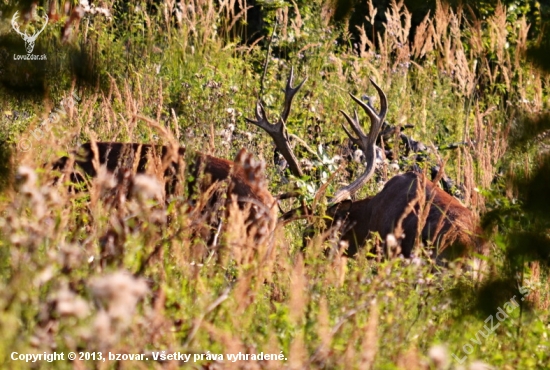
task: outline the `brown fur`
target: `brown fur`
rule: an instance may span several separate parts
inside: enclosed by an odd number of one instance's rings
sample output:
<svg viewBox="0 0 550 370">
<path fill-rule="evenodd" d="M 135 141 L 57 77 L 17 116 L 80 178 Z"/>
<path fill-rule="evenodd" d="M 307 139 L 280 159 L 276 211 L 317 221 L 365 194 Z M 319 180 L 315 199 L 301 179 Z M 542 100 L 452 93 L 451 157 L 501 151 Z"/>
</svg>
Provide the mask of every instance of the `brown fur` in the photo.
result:
<svg viewBox="0 0 550 370">
<path fill-rule="evenodd" d="M 165 195 L 174 195 L 181 186 L 182 180 L 180 170 L 184 163 L 187 168 L 185 172 L 192 177 L 192 181 L 187 181 L 189 199 L 193 197 L 197 192 L 204 193 L 215 183 L 229 179 L 228 193 L 235 196 L 241 209 L 247 209 L 249 213 L 247 221 L 250 224 L 261 221 L 261 225 L 256 225 L 256 230 L 263 229 L 261 233 L 264 236 L 274 230 L 276 223 L 277 211 L 274 198 L 267 189 L 263 180 L 264 174 L 263 168 L 243 148 L 239 153 L 235 162 L 200 153 L 195 153 L 185 159 L 185 148 L 179 147 L 175 151 L 166 146 L 131 143 L 105 142 L 96 142 L 99 165 L 105 165 L 108 171 L 116 175 L 125 174 L 130 170 L 132 174 L 141 173 L 150 174 L 165 180 Z M 72 182 L 83 182 L 84 176 L 97 177 L 97 163 L 94 167 L 94 155 L 92 143 L 87 143 L 82 145 L 76 154 L 75 162 L 75 168 L 66 168 L 70 162 L 68 157 L 61 158 L 53 164 L 53 169 L 69 174 Z M 208 203 L 212 206 L 220 200 L 219 192 L 213 192 Z M 233 197 L 227 196 L 229 200 Z"/>
<path fill-rule="evenodd" d="M 334 206 L 327 212 L 336 220 L 345 220 L 343 239 L 349 242 L 348 255 L 354 255 L 372 233 L 378 233 L 384 242 L 388 234 L 395 232 L 400 219 L 417 196 L 417 188 L 421 175 L 412 171 L 404 174 L 396 176 L 389 180 L 382 191 L 374 197 L 353 202 L 347 201 Z M 479 236 L 474 216 L 471 211 L 464 206 L 456 199 L 435 185 L 431 181 L 425 180 L 425 200 L 427 205 L 434 194 L 432 203 L 422 231 L 422 241 L 437 246 L 436 255 L 440 258 L 452 259 L 466 254 L 474 249 L 480 253 L 482 242 Z M 415 204 L 403 220 L 401 226 L 404 236 L 401 242 L 401 253 L 406 257 L 410 257 L 417 234 L 418 224 L 420 215 L 420 204 Z"/>
<path fill-rule="evenodd" d="M 108 142 L 97 142 L 99 165 L 106 165 L 108 171 L 114 173 L 123 168 L 134 168 L 136 173 L 150 173 L 152 162 L 157 161 L 159 164 L 169 162 L 163 174 L 166 180 L 171 180 L 179 171 L 179 158 L 168 159 L 170 152 L 167 146 L 156 146 L 148 144 Z M 198 178 L 200 170 L 211 177 L 211 182 L 201 184 L 201 190 L 207 190 L 202 187 L 212 183 L 225 180 L 231 177 L 232 193 L 240 197 L 250 197 L 265 205 L 271 206 L 274 202 L 274 198 L 266 189 L 254 185 L 252 181 L 248 179 L 244 169 L 240 165 L 235 168 L 235 162 L 197 152 L 189 172 L 194 178 Z M 86 175 L 93 177 L 97 175 L 93 162 L 93 153 L 90 142 L 81 146 L 75 161 L 78 166 Z M 69 157 L 63 157 L 54 163 L 53 169 L 64 171 L 69 161 Z M 71 174 L 73 181 L 80 181 L 84 179 L 75 172 Z M 185 148 L 180 147 L 177 154 L 182 160 L 185 153 Z M 175 185 L 167 181 L 167 195 L 174 191 L 173 187 L 168 188 L 168 185 Z M 195 184 L 193 181 L 190 186 L 191 191 Z"/>
</svg>

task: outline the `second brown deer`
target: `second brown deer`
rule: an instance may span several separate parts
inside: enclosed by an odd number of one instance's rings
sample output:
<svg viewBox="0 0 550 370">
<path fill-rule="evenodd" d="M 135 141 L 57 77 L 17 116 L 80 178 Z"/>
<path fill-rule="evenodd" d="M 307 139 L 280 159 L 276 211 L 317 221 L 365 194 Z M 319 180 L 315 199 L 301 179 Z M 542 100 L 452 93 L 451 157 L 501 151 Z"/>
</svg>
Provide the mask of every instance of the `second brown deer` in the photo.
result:
<svg viewBox="0 0 550 370">
<path fill-rule="evenodd" d="M 265 173 L 262 162 L 256 160 L 242 148 L 234 161 L 224 159 L 200 153 L 190 153 L 187 157 L 185 148 L 172 145 L 159 145 L 113 142 L 94 142 L 81 145 L 72 158 L 62 157 L 54 163 L 53 169 L 61 172 L 61 177 L 56 180 L 61 182 L 66 175 L 72 183 L 83 183 L 88 178 L 97 178 L 103 176 L 111 176 L 115 181 L 119 198 L 125 199 L 129 196 L 139 197 L 135 179 L 141 176 L 149 176 L 162 181 L 165 185 L 163 198 L 185 193 L 188 212 L 197 209 L 199 213 L 193 223 L 204 221 L 205 225 L 197 225 L 199 235 L 210 245 L 221 225 L 215 210 L 222 208 L 230 209 L 225 203 L 236 201 L 240 209 L 248 214 L 245 222 L 249 230 L 254 231 L 252 236 L 258 242 L 269 237 L 275 228 L 277 221 L 277 212 L 276 201 L 267 188 L 265 181 Z M 223 182 L 228 182 L 227 188 L 214 189 Z"/>
</svg>

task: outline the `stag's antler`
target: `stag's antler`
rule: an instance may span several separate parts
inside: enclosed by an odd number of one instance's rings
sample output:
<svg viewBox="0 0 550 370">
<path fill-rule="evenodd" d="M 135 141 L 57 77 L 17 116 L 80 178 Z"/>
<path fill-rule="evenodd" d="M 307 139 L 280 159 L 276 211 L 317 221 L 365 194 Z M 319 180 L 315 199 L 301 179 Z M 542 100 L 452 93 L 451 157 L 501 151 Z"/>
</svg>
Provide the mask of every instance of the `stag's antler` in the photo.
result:
<svg viewBox="0 0 550 370">
<path fill-rule="evenodd" d="M 265 130 L 272 138 L 276 146 L 288 163 L 292 174 L 298 177 L 303 177 L 303 172 L 299 163 L 290 146 L 288 133 L 286 129 L 286 122 L 289 115 L 293 98 L 307 80 L 307 76 L 297 87 L 292 87 L 294 73 L 292 67 L 290 73 L 284 92 L 285 92 L 285 99 L 282 113 L 277 123 L 273 124 L 268 121 L 265 110 L 261 102 L 259 100 L 256 107 L 256 120 L 246 118 L 247 121 Z"/>
<path fill-rule="evenodd" d="M 368 136 L 364 133 L 359 122 L 357 111 L 354 111 L 354 118 L 350 117 L 345 111 L 341 111 L 357 136 L 355 138 L 350 131 L 343 125 L 344 130 L 354 144 L 358 145 L 364 153 L 366 161 L 366 168 L 363 174 L 350 184 L 338 190 L 334 196 L 328 203 L 332 204 L 340 202 L 356 192 L 371 178 L 374 173 L 375 167 L 376 150 L 375 143 L 381 129 L 387 113 L 387 99 L 385 94 L 379 86 L 371 79 L 369 79 L 378 92 L 380 99 L 380 113 L 378 113 L 369 105 L 364 103 L 358 98 L 350 93 L 350 95 L 355 102 L 360 105 L 370 118 L 371 124 Z"/>
<path fill-rule="evenodd" d="M 13 28 L 23 39 L 25 43 L 25 47 L 28 53 L 32 53 L 35 45 L 35 42 L 38 36 L 45 28 L 49 20 L 47 14 L 44 14 L 44 18 L 45 22 L 40 30 L 36 32 L 31 36 L 21 32 L 19 26 L 17 22 L 18 16 L 18 11 L 16 11 L 12 18 L 11 23 Z"/>
<path fill-rule="evenodd" d="M 19 27 L 18 23 L 17 25 L 18 11 L 16 11 L 12 18 L 11 23 L 13 29 L 20 35 L 25 38 L 27 35 L 20 32 Z"/>
</svg>

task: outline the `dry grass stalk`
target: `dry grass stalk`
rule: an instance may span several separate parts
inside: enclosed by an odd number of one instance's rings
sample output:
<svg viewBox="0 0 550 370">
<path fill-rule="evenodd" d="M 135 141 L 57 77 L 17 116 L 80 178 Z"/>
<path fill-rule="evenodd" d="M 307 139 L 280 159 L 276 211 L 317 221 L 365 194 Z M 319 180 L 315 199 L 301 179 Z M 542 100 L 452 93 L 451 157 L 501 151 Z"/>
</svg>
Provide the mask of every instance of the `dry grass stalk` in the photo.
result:
<svg viewBox="0 0 550 370">
<path fill-rule="evenodd" d="M 430 13 L 427 13 L 423 21 L 416 27 L 415 35 L 413 43 L 411 52 L 413 56 L 417 59 L 423 58 L 426 54 L 430 53 L 434 50 L 433 39 L 433 31 L 432 22 L 430 17 Z"/>
<path fill-rule="evenodd" d="M 326 299 L 323 296 L 319 302 L 318 324 L 318 328 L 317 330 L 320 341 L 319 345 L 320 349 L 318 356 L 320 363 L 324 362 L 328 355 L 330 346 L 332 340 L 332 336 L 330 328 L 328 304 Z"/>
<path fill-rule="evenodd" d="M 369 318 L 367 324 L 365 328 L 364 335 L 362 339 L 362 352 L 360 361 L 359 368 L 364 369 L 372 369 L 374 364 L 375 358 L 378 351 L 378 336 L 377 332 L 378 328 L 378 306 L 375 300 L 370 303 Z"/>
<path fill-rule="evenodd" d="M 290 299 L 289 304 L 290 312 L 290 316 L 293 321 L 298 324 L 304 319 L 305 309 L 308 303 L 305 293 L 308 285 L 308 281 L 305 272 L 305 268 L 303 258 L 301 254 L 296 254 L 295 261 L 291 272 L 290 285 Z"/>
<path fill-rule="evenodd" d="M 386 32 L 384 36 L 384 48 L 392 53 L 395 53 L 391 67 L 392 71 L 396 69 L 397 65 L 408 62 L 410 59 L 410 48 L 408 39 L 411 29 L 411 21 L 412 15 L 406 8 L 403 1 L 398 3 L 394 0 L 392 0 L 388 9 L 385 14 L 387 19 L 386 28 Z"/>
<path fill-rule="evenodd" d="M 399 245 L 406 235 L 404 234 L 403 223 L 406 218 L 412 213 L 416 213 L 415 207 L 419 206 L 421 215 L 424 208 L 430 208 L 425 207 L 426 201 L 425 203 L 424 180 L 424 176 L 421 176 L 422 183 L 417 183 L 416 192 L 413 199 L 412 198 L 397 221 L 393 234 L 397 243 L 395 244 L 396 250 L 387 250 L 386 255 L 390 257 L 397 257 L 401 252 Z M 418 247 L 422 245 L 421 241 L 422 237 L 422 229 L 424 225 L 418 220 L 416 239 L 414 245 Z"/>
<path fill-rule="evenodd" d="M 405 370 L 416 370 L 425 369 L 421 360 L 418 350 L 415 346 L 410 346 L 405 352 L 400 354 L 396 362 L 398 369 Z"/>
<path fill-rule="evenodd" d="M 296 334 L 290 346 L 290 349 L 288 357 L 288 368 L 294 370 L 299 370 L 303 369 L 307 362 L 307 354 L 308 352 L 305 343 L 303 335 L 303 331 L 299 330 Z"/>
<path fill-rule="evenodd" d="M 230 334 L 216 327 L 212 324 L 205 321 L 202 325 L 212 336 L 222 343 L 224 347 L 224 353 L 229 354 L 248 353 L 244 344 L 238 337 Z M 231 362 L 233 361 L 223 361 L 223 368 L 232 369 L 241 369 L 246 366 L 247 369 L 250 366 L 251 369 L 259 369 L 258 365 L 250 361 L 239 361 Z"/>
</svg>

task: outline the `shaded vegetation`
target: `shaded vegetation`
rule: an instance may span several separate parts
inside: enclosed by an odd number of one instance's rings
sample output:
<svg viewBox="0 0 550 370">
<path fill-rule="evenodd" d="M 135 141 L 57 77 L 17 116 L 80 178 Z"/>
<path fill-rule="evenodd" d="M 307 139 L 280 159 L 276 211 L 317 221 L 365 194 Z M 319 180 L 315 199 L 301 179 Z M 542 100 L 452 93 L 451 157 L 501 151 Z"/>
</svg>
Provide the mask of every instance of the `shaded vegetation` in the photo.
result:
<svg viewBox="0 0 550 370">
<path fill-rule="evenodd" d="M 61 19 L 50 24 L 38 38 L 34 53 L 47 54 L 47 61 L 13 61 L 13 54 L 25 54 L 23 39 L 11 31 L 10 19 L 15 10 L 25 13 L 25 6 L 2 3 L 0 19 L 0 183 L 5 187 L 17 178 L 18 188 L 4 190 L 0 206 L 0 365 L 7 368 L 30 368 L 28 363 L 11 361 L 11 353 L 90 351 L 147 354 L 149 361 L 57 362 L 55 368 L 134 367 L 159 368 L 186 364 L 154 362 L 151 352 L 214 353 L 281 353 L 287 358 L 281 362 L 218 362 L 204 358 L 193 365 L 202 367 L 432 369 L 468 367 L 483 362 L 500 369 L 546 369 L 550 360 L 549 293 L 548 266 L 550 249 L 549 138 L 550 79 L 548 73 L 547 4 L 479 2 L 473 13 L 458 4 L 429 3 L 430 11 L 405 4 L 360 2 L 365 11 L 330 2 L 254 2 L 256 13 L 245 13 L 246 4 L 202 0 L 184 5 L 173 1 L 103 2 L 108 15 L 88 8 L 69 38 L 62 39 L 73 10 L 56 9 Z M 128 199 L 121 184 L 105 174 L 91 181 L 88 192 L 73 192 L 43 166 L 71 153 L 79 143 L 91 140 L 168 144 L 172 139 L 192 149 L 231 160 L 242 147 L 266 162 L 267 187 L 275 195 L 299 187 L 299 199 L 280 202 L 285 211 L 303 202 L 314 209 L 318 227 L 327 205 L 317 191 L 331 195 L 357 172 L 358 164 L 348 164 L 349 171 L 337 171 L 344 138 L 339 110 L 350 110 L 349 93 L 374 95 L 367 78 L 372 77 L 387 91 L 389 106 L 387 121 L 396 125 L 411 125 L 406 134 L 434 148 L 461 142 L 454 151 L 427 150 L 421 168 L 445 162 L 445 172 L 461 186 L 465 205 L 481 216 L 491 248 L 482 278 L 453 265 L 441 269 L 427 258 L 380 260 L 362 249 L 354 259 L 345 258 L 335 230 L 318 230 L 302 254 L 302 234 L 310 225 L 304 221 L 292 223 L 259 242 L 246 226 L 247 214 L 230 201 L 222 206 L 219 231 L 204 216 L 207 196 L 157 199 L 158 182 L 143 183 Z M 292 65 L 298 77 L 309 77 L 286 123 L 290 133 L 306 141 L 310 148 L 296 143 L 296 151 L 309 163 L 307 174 L 299 180 L 273 164 L 273 147 L 266 134 L 246 123 L 243 117 L 253 117 L 256 101 L 261 98 L 271 118 L 278 112 L 282 97 L 280 90 Z M 377 194 L 397 168 L 387 161 L 357 198 Z M 393 150 L 398 172 L 417 162 L 396 138 L 383 143 Z M 515 296 L 519 303 L 490 335 L 480 336 L 489 315 L 495 316 Z M 47 4 L 38 3 L 38 14 L 49 11 Z M 33 368 L 52 368 L 48 362 L 37 362 Z M 248 24 L 261 29 L 256 39 Z M 205 229 L 217 237 L 203 238 Z"/>
</svg>

